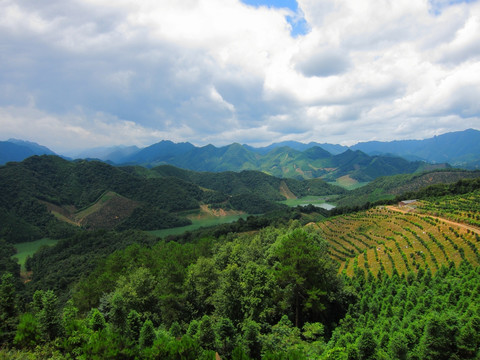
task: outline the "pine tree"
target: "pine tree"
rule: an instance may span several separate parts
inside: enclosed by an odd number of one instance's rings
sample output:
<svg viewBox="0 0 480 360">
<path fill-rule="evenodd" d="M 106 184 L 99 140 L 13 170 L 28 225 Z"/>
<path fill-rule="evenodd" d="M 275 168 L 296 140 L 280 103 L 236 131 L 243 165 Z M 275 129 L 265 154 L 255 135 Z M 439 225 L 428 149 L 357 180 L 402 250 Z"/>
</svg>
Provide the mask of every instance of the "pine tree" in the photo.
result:
<svg viewBox="0 0 480 360">
<path fill-rule="evenodd" d="M 90 328 L 94 331 L 99 331 L 104 329 L 106 325 L 105 320 L 103 314 L 96 308 L 92 310 L 90 317 L 90 322 L 89 320 Z"/>
<path fill-rule="evenodd" d="M 221 318 L 218 323 L 216 328 L 216 332 L 218 341 L 218 348 L 219 352 L 222 357 L 230 358 L 232 352 L 235 347 L 236 343 L 236 339 L 235 328 L 232 322 L 229 318 Z"/>
<path fill-rule="evenodd" d="M 36 290 L 33 296 L 33 299 L 31 304 L 33 312 L 34 312 L 38 317 L 43 308 L 43 301 L 44 291 L 42 290 Z"/>
<path fill-rule="evenodd" d="M 116 292 L 112 296 L 111 300 L 109 316 L 110 321 L 114 326 L 116 328 L 122 332 L 125 330 L 126 323 L 127 313 L 126 303 L 124 297 L 120 293 Z"/>
<path fill-rule="evenodd" d="M 303 325 L 304 320 L 308 315 L 311 321 L 315 321 L 326 315 L 325 311 L 332 295 L 337 292 L 340 286 L 337 276 L 335 267 L 328 255 L 327 244 L 318 234 L 308 232 L 302 228 L 297 228 L 279 237 L 273 246 L 272 256 L 270 261 L 275 262 L 275 275 L 283 291 L 285 299 L 284 303 L 288 304 L 290 309 L 294 312 L 294 325 L 299 328 Z"/>
<path fill-rule="evenodd" d="M 444 314 L 433 313 L 427 322 L 422 339 L 421 338 L 420 346 L 422 350 L 422 357 L 425 359 L 439 360 L 444 359 L 446 360 L 451 358 L 451 356 L 457 352 L 457 343 L 456 339 L 458 331 L 458 320 L 454 313 Z"/>
<path fill-rule="evenodd" d="M 254 359 L 259 359 L 261 354 L 260 331 L 260 325 L 252 320 L 246 320 L 244 323 L 242 328 L 243 334 L 242 342 L 246 350 L 248 356 Z"/>
<path fill-rule="evenodd" d="M 4 273 L 1 279 L 0 288 L 0 343 L 7 342 L 12 340 L 15 334 L 15 330 L 17 321 L 17 315 L 15 287 L 13 275 L 10 273 Z"/>
<path fill-rule="evenodd" d="M 389 346 L 388 344 L 389 353 L 392 359 L 406 360 L 407 358 L 408 348 L 408 344 L 407 339 L 403 333 L 400 332 L 396 332 L 398 333 L 393 334 L 389 340 Z"/>
<path fill-rule="evenodd" d="M 171 326 L 169 330 L 170 335 L 174 337 L 175 338 L 181 338 L 182 336 L 182 330 L 178 322 L 176 321 L 174 321 Z"/>
<path fill-rule="evenodd" d="M 139 339 L 140 333 L 142 326 L 142 322 L 140 316 L 138 312 L 134 310 L 131 310 L 128 315 L 127 317 L 126 324 L 126 333 L 127 337 L 131 340 L 138 341 Z"/>
<path fill-rule="evenodd" d="M 189 325 L 187 331 L 187 335 L 193 339 L 198 339 L 199 323 L 199 321 L 197 320 L 192 320 Z"/>
<path fill-rule="evenodd" d="M 63 310 L 63 316 L 62 321 L 63 327 L 67 336 L 67 337 L 73 335 L 74 332 L 78 329 L 80 321 L 78 319 L 77 321 L 78 312 L 79 312 L 78 308 L 74 306 L 73 301 L 72 299 L 68 300 Z"/>
<path fill-rule="evenodd" d="M 20 317 L 20 321 L 18 325 L 14 340 L 13 339 L 14 344 L 20 347 L 25 348 L 34 348 L 38 344 L 41 339 L 41 335 L 37 318 L 30 313 L 25 313 Z"/>
<path fill-rule="evenodd" d="M 153 324 L 151 320 L 146 320 L 143 325 L 140 332 L 139 343 L 141 348 L 151 347 L 156 339 L 156 335 L 155 330 Z"/>
<path fill-rule="evenodd" d="M 204 315 L 201 320 L 199 327 L 199 332 L 198 337 L 200 344 L 203 348 L 207 350 L 211 350 L 215 349 L 215 335 L 211 321 L 210 317 L 208 315 Z"/>
<path fill-rule="evenodd" d="M 373 332 L 369 329 L 365 329 L 360 337 L 358 341 L 358 346 L 357 344 L 359 357 L 360 360 L 375 359 L 375 355 L 377 346 Z"/>
<path fill-rule="evenodd" d="M 53 340 L 60 334 L 61 330 L 61 326 L 60 319 L 57 312 L 57 297 L 52 290 L 48 290 L 43 293 L 42 302 L 42 310 L 40 311 L 39 318 L 40 327 L 43 337 L 47 340 Z"/>
</svg>

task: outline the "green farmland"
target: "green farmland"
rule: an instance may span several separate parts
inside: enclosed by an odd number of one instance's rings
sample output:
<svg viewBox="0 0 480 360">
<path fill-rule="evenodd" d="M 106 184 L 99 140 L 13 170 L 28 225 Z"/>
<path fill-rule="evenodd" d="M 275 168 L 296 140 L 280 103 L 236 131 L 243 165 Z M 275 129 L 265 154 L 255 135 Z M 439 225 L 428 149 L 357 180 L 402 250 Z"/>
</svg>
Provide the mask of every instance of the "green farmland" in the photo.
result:
<svg viewBox="0 0 480 360">
<path fill-rule="evenodd" d="M 53 246 L 59 241 L 45 238 L 38 240 L 34 241 L 15 244 L 15 248 L 17 249 L 17 254 L 13 257 L 17 259 L 22 268 L 23 271 L 24 269 L 27 256 L 31 256 L 39 249 L 43 246 Z"/>
</svg>

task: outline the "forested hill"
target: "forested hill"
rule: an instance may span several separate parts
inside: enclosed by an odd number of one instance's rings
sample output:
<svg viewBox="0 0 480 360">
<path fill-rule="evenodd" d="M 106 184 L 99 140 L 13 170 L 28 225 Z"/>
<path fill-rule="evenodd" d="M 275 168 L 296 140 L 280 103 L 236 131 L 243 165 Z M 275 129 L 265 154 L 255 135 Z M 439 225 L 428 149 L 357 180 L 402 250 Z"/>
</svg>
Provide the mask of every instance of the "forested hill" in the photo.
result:
<svg viewBox="0 0 480 360">
<path fill-rule="evenodd" d="M 362 205 L 368 202 L 372 203 L 381 200 L 392 199 L 403 194 L 417 191 L 428 186 L 439 184 L 451 184 L 463 179 L 471 179 L 480 177 L 480 171 L 472 171 L 456 169 L 447 169 L 410 174 L 401 174 L 393 176 L 380 177 L 364 186 L 346 193 L 337 203 L 340 206 L 357 206 Z"/>
<path fill-rule="evenodd" d="M 0 168 L 0 210 L 5 215 L 1 217 L 2 224 L 0 236 L 10 241 L 19 242 L 46 236 L 55 238 L 66 237 L 81 228 L 88 228 L 89 223 L 94 223 L 98 227 L 113 227 L 121 225 L 122 221 L 132 217 L 142 217 L 140 223 L 161 227 L 185 225 L 185 221 L 172 214 L 177 211 L 197 208 L 204 192 L 197 186 L 177 178 L 147 179 L 101 162 L 70 162 L 55 156 L 35 156 L 18 163 L 10 163 Z M 161 223 L 151 223 L 155 219 L 162 219 Z"/>
<path fill-rule="evenodd" d="M 68 161 L 55 156 L 35 156 L 18 163 L 12 162 L 0 167 L 0 236 L 11 242 L 26 241 L 46 236 L 54 238 L 64 237 L 84 228 L 107 228 L 152 230 L 180 226 L 190 223 L 188 219 L 181 217 L 178 212 L 197 209 L 203 204 L 237 210 L 252 214 L 270 211 L 282 206 L 273 201 L 284 200 L 285 196 L 326 195 L 344 191 L 321 180 L 302 181 L 278 179 L 260 172 L 222 173 L 213 174 L 189 172 L 171 167 L 151 170 L 132 167 L 116 167 L 97 161 Z"/>
<path fill-rule="evenodd" d="M 218 191 L 226 194 L 233 195 L 245 193 L 251 193 L 274 200 L 284 200 L 285 196 L 279 189 L 289 190 L 293 196 L 301 197 L 301 196 L 321 194 L 323 195 L 342 194 L 347 193 L 344 189 L 338 186 L 332 185 L 327 183 L 321 179 L 298 180 L 289 178 L 285 179 L 274 177 L 258 171 L 247 170 L 239 172 L 234 172 L 230 171 L 218 173 L 210 172 L 198 172 L 186 170 L 167 165 L 152 168 L 151 172 L 165 177 L 172 176 L 180 178 L 186 181 L 189 181 L 202 187 Z"/>
<path fill-rule="evenodd" d="M 0 352 L 5 358 L 67 358 L 80 355 L 90 359 L 216 359 L 220 355 L 222 359 L 321 359 L 477 359 L 480 352 L 479 229 L 471 227 L 465 228 L 430 215 L 455 208 L 465 215 L 478 214 L 478 180 L 470 180 L 455 186 L 445 186 L 446 190 L 461 187 L 461 192 L 476 189 L 473 193 L 434 199 L 421 205 L 425 213 L 405 212 L 384 207 L 326 219 L 303 226 L 294 221 L 282 226 L 268 227 L 256 232 L 231 233 L 220 237 L 209 237 L 181 244 L 174 241 L 154 241 L 141 233 L 85 233 L 38 252 L 28 263 L 34 275 L 25 288 L 31 293 L 24 307 L 8 307 L 4 312 L 6 321 L 0 324 L 4 346 Z M 2 277 L 0 296 L 14 298 L 11 275 Z M 95 256 L 97 262 L 90 264 L 81 262 L 97 246 L 106 257 Z M 112 253 L 111 244 L 117 242 L 123 245 Z M 139 243 L 127 246 L 132 239 Z"/>
</svg>

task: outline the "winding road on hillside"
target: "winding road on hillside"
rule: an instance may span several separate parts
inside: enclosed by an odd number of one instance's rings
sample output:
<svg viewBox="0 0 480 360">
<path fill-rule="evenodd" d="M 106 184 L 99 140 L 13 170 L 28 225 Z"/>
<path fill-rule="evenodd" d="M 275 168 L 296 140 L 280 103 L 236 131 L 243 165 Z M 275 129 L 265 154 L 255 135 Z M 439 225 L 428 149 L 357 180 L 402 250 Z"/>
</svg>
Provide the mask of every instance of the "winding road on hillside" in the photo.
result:
<svg viewBox="0 0 480 360">
<path fill-rule="evenodd" d="M 440 221 L 453 225 L 457 226 L 464 229 L 469 230 L 475 233 L 480 234 L 480 229 L 476 227 L 462 223 L 456 222 L 446 219 L 442 217 L 435 216 L 428 214 L 423 214 L 410 210 L 405 210 L 395 206 L 386 206 L 387 209 L 398 212 L 403 213 L 413 213 L 422 217 L 428 217 L 440 220 Z"/>
</svg>

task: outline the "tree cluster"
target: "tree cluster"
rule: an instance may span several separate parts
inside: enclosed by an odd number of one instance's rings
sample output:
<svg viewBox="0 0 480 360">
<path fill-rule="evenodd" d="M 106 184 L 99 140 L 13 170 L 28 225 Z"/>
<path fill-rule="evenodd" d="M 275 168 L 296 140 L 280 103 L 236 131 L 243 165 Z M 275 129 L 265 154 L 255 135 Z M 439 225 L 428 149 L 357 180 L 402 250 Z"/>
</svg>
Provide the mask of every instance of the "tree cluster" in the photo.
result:
<svg viewBox="0 0 480 360">
<path fill-rule="evenodd" d="M 293 223 L 287 228 L 267 228 L 254 235 L 232 235 L 217 239 L 206 239 L 182 245 L 175 242 L 160 242 L 152 246 L 132 245 L 111 255 L 101 262 L 89 276 L 79 281 L 70 291 L 73 295 L 71 301 L 59 302 L 57 297 L 61 290 L 37 290 L 21 316 L 11 311 L 11 319 L 18 319 L 7 343 L 25 351 L 48 351 L 65 356 L 81 355 L 87 358 L 178 358 L 181 354 L 185 359 L 212 358 L 216 352 L 223 358 L 249 359 L 276 358 L 289 354 L 297 356 L 319 356 L 325 347 L 325 337 L 344 313 L 349 296 L 344 290 L 335 265 L 328 256 L 327 243 L 316 234 Z M 74 244 L 62 244 L 66 247 Z"/>
</svg>

